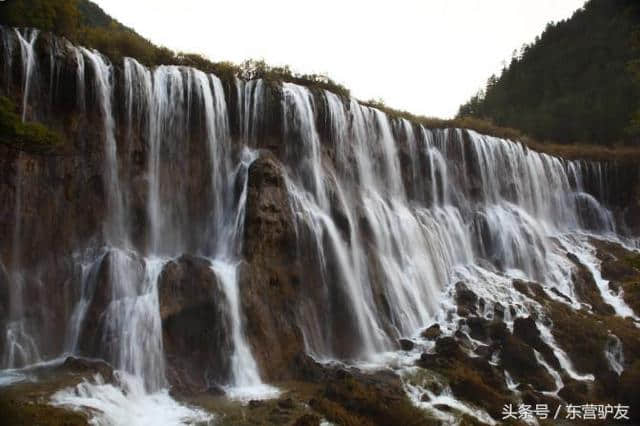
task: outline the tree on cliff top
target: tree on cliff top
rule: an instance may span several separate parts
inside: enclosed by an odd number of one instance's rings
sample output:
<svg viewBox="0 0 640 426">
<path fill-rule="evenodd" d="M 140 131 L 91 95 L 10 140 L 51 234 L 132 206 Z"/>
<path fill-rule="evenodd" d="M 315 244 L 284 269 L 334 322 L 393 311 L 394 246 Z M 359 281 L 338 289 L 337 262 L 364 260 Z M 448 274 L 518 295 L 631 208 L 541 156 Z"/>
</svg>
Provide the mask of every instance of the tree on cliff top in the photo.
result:
<svg viewBox="0 0 640 426">
<path fill-rule="evenodd" d="M 640 132 L 640 125 L 633 125 L 633 115 L 636 110 L 636 121 L 640 123 L 640 94 L 639 49 L 632 49 L 634 32 L 640 27 L 640 2 L 636 0 L 591 0 L 568 20 L 549 25 L 533 44 L 526 45 L 514 55 L 509 66 L 504 68 L 500 76 L 492 76 L 487 83 L 486 88 L 460 107 L 458 117 L 471 116 L 489 120 L 498 125 L 516 128 L 540 140 L 551 140 L 565 143 L 576 142 L 611 145 L 618 142 L 637 143 Z"/>
</svg>

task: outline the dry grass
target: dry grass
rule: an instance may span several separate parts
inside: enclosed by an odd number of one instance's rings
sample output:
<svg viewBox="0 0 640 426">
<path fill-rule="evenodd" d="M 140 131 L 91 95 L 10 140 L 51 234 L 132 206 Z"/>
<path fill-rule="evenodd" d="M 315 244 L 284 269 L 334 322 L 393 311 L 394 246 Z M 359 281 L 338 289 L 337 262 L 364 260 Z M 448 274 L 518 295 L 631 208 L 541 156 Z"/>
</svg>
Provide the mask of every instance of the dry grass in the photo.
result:
<svg viewBox="0 0 640 426">
<path fill-rule="evenodd" d="M 578 143 L 570 144 L 561 144 L 550 141 L 543 142 L 536 140 L 517 129 L 497 126 L 490 121 L 472 117 L 466 117 L 450 119 L 444 119 L 414 115 L 406 111 L 398 110 L 386 106 L 382 101 L 371 100 L 359 102 L 363 105 L 379 109 L 392 117 L 403 118 L 431 129 L 446 128 L 459 128 L 470 129 L 482 134 L 508 139 L 521 142 L 533 150 L 568 159 L 581 159 L 597 161 L 616 161 L 630 163 L 634 162 L 640 164 L 640 147 L 626 146 L 607 146 Z"/>
</svg>

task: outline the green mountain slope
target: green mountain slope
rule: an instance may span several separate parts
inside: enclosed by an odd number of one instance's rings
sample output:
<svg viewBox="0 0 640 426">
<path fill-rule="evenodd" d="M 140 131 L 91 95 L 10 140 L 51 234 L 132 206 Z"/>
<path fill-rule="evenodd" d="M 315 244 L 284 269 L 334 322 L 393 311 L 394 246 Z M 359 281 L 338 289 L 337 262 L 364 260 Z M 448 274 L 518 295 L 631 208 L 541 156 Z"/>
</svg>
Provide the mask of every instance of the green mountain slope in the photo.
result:
<svg viewBox="0 0 640 426">
<path fill-rule="evenodd" d="M 499 77 L 493 76 L 489 79 L 485 90 L 460 107 L 459 116 L 471 116 L 493 121 L 496 125 L 516 128 L 540 140 L 552 140 L 565 143 L 576 142 L 610 145 L 619 142 L 634 142 L 639 129 L 632 125 L 632 116 L 640 107 L 640 87 L 632 72 L 632 62 L 639 56 L 640 44 L 633 37 L 640 25 L 640 0 L 590 0 L 583 9 L 579 10 L 568 20 L 548 25 L 545 31 L 532 44 L 524 46 L 519 54 L 515 56 Z"/>
</svg>

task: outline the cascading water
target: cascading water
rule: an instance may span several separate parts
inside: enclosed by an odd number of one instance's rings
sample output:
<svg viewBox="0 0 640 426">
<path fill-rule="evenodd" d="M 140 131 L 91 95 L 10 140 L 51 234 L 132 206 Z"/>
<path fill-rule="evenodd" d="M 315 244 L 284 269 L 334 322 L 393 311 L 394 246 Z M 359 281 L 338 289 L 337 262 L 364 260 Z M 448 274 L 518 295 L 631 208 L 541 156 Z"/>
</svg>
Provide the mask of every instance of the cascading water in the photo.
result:
<svg viewBox="0 0 640 426">
<path fill-rule="evenodd" d="M 249 151 L 242 151 L 239 160 L 234 160 L 234 154 L 231 150 L 227 109 L 222 85 L 218 78 L 192 69 L 177 67 L 159 67 L 152 73 L 132 59 L 125 59 L 125 85 L 128 89 L 128 115 L 131 123 L 131 106 L 135 101 L 147 116 L 141 121 L 149 123 L 150 154 L 149 159 L 149 193 L 150 251 L 165 256 L 176 256 L 189 249 L 209 258 L 229 303 L 234 351 L 232 355 L 232 382 L 228 388 L 229 394 L 243 398 L 273 393 L 274 389 L 262 384 L 256 363 L 244 338 L 238 292 L 237 268 L 241 246 L 248 169 L 256 155 Z M 176 197 L 193 192 L 197 188 L 190 188 L 186 170 L 169 176 L 165 174 L 178 157 L 186 163 L 188 145 L 180 141 L 189 131 L 190 119 L 198 119 L 199 113 L 203 116 L 206 150 L 209 160 L 210 180 L 198 188 L 198 196 L 207 200 L 203 208 L 205 214 L 199 230 L 198 225 L 184 208 L 188 202 L 176 202 Z M 243 186 L 237 199 L 233 191 L 239 181 Z M 191 239 L 191 235 L 207 237 Z M 238 166 L 232 168 L 234 161 Z M 190 110 L 195 104 L 196 110 Z M 184 180 L 175 177 L 184 176 Z"/>
<path fill-rule="evenodd" d="M 121 188 L 119 173 L 117 146 L 115 134 L 115 120 L 113 116 L 112 98 L 113 94 L 113 70 L 111 64 L 97 52 L 82 49 L 84 54 L 92 65 L 95 77 L 95 90 L 103 121 L 105 160 L 105 173 L 104 182 L 107 194 L 107 210 L 108 214 L 105 226 L 105 238 L 108 244 L 127 246 L 127 232 L 125 228 L 125 214 L 123 202 L 123 192 Z M 78 62 L 79 72 L 83 71 L 84 67 Z M 84 77 L 78 77 L 79 80 Z"/>
<path fill-rule="evenodd" d="M 36 56 L 34 52 L 34 46 L 38 36 L 39 32 L 37 29 L 26 29 L 24 35 L 16 29 L 15 32 L 20 44 L 20 48 L 22 63 L 22 67 L 24 71 L 23 76 L 23 88 L 22 121 L 25 121 L 27 116 L 27 109 L 34 70 L 36 67 Z"/>
<path fill-rule="evenodd" d="M 294 211 L 313 237 L 325 275 L 337 269 L 337 275 L 325 279 L 327 301 L 334 290 L 327 280 L 340 280 L 339 289 L 345 289 L 363 351 L 354 356 L 365 359 L 388 347 L 389 338 L 413 335 L 439 314 L 443 292 L 449 283 L 497 272 L 517 278 L 536 280 L 565 289 L 568 285 L 567 267 L 549 237 L 583 229 L 612 235 L 615 230 L 610 213 L 584 191 L 582 184 L 583 164 L 536 153 L 519 144 L 460 130 L 430 130 L 401 120 L 392 127 L 384 114 L 351 101 L 347 106 L 338 96 L 325 92 L 320 95 L 330 122 L 330 139 L 338 159 L 333 163 L 322 155 L 323 147 L 315 127 L 319 107 L 312 93 L 301 87 L 284 84 L 285 138 L 292 141 L 291 175 L 288 185 Z M 306 339 L 309 351 L 319 357 L 331 357 L 332 350 L 316 328 L 306 323 Z M 409 151 L 411 161 L 400 167 L 399 150 Z M 625 305 L 617 297 L 607 293 L 606 300 Z M 405 191 L 403 181 L 410 176 L 411 186 Z M 383 305 L 371 295 L 383 293 Z M 631 311 L 620 308 L 619 313 L 627 315 Z"/>
<path fill-rule="evenodd" d="M 208 260 L 224 298 L 213 302 L 224 304 L 231 344 L 229 381 L 221 384 L 230 396 L 244 400 L 276 395 L 278 390 L 263 383 L 245 331 L 244 305 L 239 280 L 250 167 L 266 144 L 265 130 L 274 116 L 281 120 L 284 181 L 295 223 L 298 252 L 308 256 L 309 283 L 292 309 L 308 354 L 322 361 L 385 362 L 400 337 L 417 338 L 422 328 L 434 321 L 453 324 L 457 319 L 451 284 L 464 280 L 487 304 L 485 312 L 492 312 L 491 303 L 503 302 L 515 306 L 503 319 L 512 331 L 514 318 L 532 314 L 512 285 L 513 278 L 537 281 L 574 299 L 567 252 L 572 252 L 592 273 L 601 296 L 621 316 L 635 317 L 618 293 L 614 294 L 597 270 L 597 260 L 588 237 L 592 234 L 617 239 L 613 214 L 598 201 L 605 199 L 607 185 L 600 164 L 565 160 L 532 151 L 521 144 L 460 129 L 429 129 L 329 92 L 282 82 L 227 80 L 186 67 L 162 66 L 150 69 L 127 57 L 121 68 L 94 51 L 66 45 L 74 60 L 76 106 L 82 117 L 97 113 L 104 151 L 100 159 L 105 210 L 101 233 L 72 255 L 78 282 L 66 325 L 64 352 L 103 358 L 118 369 L 115 386 L 100 379 L 55 394 L 54 403 L 97 410 L 105 423 L 126 423 L 139 414 L 158 414 L 154 422 L 208 421 L 209 416 L 171 401 L 158 284 L 167 265 L 185 254 Z M 23 307 L 21 158 L 19 154 L 15 200 L 15 226 L 8 269 L 11 309 L 6 329 L 2 367 L 12 368 L 41 361 L 41 336 L 31 336 Z M 10 34 L 19 40 L 22 60 L 22 119 L 37 116 L 30 85 L 39 75 L 34 49 L 38 31 Z M 592 376 L 577 373 L 563 350 L 556 344 L 548 326 L 539 326 L 565 373 L 574 380 L 591 380 Z M 612 370 L 619 375 L 623 361 L 621 342 L 613 337 L 605 350 Z M 540 364 L 557 380 L 561 374 L 536 352 Z M 3 29 L 4 52 L 12 42 Z M 94 345 L 86 343 L 92 333 L 98 336 Z M 50 54 L 52 71 L 58 57 Z M 450 394 L 440 396 L 452 404 Z M 272 102 L 276 92 L 281 103 Z"/>
</svg>

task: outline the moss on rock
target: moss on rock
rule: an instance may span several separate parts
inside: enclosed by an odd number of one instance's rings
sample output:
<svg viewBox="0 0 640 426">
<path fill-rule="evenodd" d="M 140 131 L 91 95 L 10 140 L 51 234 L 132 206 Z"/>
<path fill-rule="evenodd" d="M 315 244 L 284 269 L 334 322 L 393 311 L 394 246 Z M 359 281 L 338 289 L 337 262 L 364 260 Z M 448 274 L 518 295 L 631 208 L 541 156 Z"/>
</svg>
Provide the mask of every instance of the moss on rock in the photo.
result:
<svg viewBox="0 0 640 426">
<path fill-rule="evenodd" d="M 52 130 L 40 123 L 32 122 L 23 122 L 20 117 L 16 112 L 16 106 L 8 97 L 0 96 L 0 143 L 6 144 L 18 149 L 36 153 L 49 152 L 59 149 L 63 144 L 63 139 L 60 133 Z"/>
</svg>

